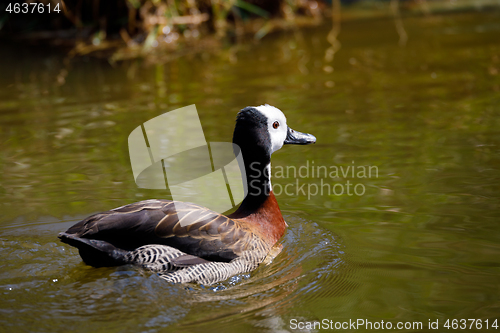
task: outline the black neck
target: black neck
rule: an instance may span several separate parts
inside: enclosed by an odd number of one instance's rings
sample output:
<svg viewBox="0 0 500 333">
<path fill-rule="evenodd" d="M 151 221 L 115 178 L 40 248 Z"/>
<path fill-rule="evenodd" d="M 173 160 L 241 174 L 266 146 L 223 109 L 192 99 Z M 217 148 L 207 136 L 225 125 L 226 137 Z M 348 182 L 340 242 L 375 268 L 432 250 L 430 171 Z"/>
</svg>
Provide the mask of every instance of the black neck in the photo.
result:
<svg viewBox="0 0 500 333">
<path fill-rule="evenodd" d="M 246 175 L 247 195 L 236 212 L 254 212 L 266 201 L 269 196 L 271 189 L 269 170 L 270 160 L 270 153 L 267 143 L 258 139 L 263 137 L 265 133 L 256 134 L 255 129 L 251 131 L 246 128 L 238 128 L 238 124 L 233 138 L 233 142 L 238 145 L 241 150 L 244 168 Z"/>
</svg>

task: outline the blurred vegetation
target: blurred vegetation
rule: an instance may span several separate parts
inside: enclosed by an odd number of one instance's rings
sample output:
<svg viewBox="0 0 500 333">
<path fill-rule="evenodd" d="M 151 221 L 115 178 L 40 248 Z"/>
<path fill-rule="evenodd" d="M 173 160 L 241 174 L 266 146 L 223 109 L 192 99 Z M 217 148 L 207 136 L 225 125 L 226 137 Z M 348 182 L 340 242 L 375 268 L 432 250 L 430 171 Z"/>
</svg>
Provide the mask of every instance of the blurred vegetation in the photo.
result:
<svg viewBox="0 0 500 333">
<path fill-rule="evenodd" d="M 342 5 L 342 20 L 364 17 L 394 16 L 397 31 L 402 46 L 406 41 L 404 27 L 400 18 L 402 14 L 415 13 L 425 16 L 438 11 L 491 6 L 499 6 L 495 0 L 444 0 L 440 1 L 416 0 L 261 0 L 41 0 L 9 1 L 9 3 L 37 3 L 50 4 L 53 9 L 59 4 L 60 12 L 29 13 L 25 14 L 6 11 L 8 2 L 0 5 L 0 37 L 16 41 L 64 46 L 68 47 L 70 56 L 90 54 L 107 58 L 115 61 L 146 56 L 156 58 L 156 62 L 210 48 L 251 38 L 258 40 L 275 30 L 292 29 L 302 26 L 315 25 L 333 21 L 333 29 L 328 38 L 332 46 L 332 53 L 338 48 L 336 38 L 340 30 L 341 10 Z"/>
<path fill-rule="evenodd" d="M 10 4 L 37 3 L 50 4 L 52 9 L 59 8 L 60 12 L 29 13 L 25 14 L 6 11 L 8 3 L 0 4 L 0 38 L 23 43 L 66 46 L 70 57 L 89 54 L 106 58 L 115 61 L 145 57 L 152 63 L 163 62 L 177 57 L 250 39 L 259 40 L 273 31 L 333 22 L 332 30 L 328 36 L 328 41 L 332 45 L 327 56 L 331 60 L 340 46 L 337 39 L 340 29 L 340 21 L 355 18 L 394 16 L 395 29 L 399 36 L 401 46 L 405 45 L 407 37 L 401 17 L 409 14 L 428 15 L 444 11 L 492 7 L 499 7 L 496 0 L 280 0 L 267 1 L 263 0 L 39 0 L 11 1 Z"/>
<path fill-rule="evenodd" d="M 328 8 L 332 6 L 327 2 L 311 0 L 278 0 L 274 1 L 254 0 L 89 0 L 61 1 L 57 0 L 36 1 L 47 4 L 51 3 L 53 9 L 59 2 L 61 13 L 27 14 L 5 12 L 8 4 L 0 5 L 0 28 L 4 37 L 18 38 L 21 34 L 22 38 L 73 47 L 71 54 L 86 54 L 103 52 L 107 57 L 112 50 L 115 60 L 133 58 L 150 53 L 157 49 L 162 50 L 179 50 L 180 45 L 203 47 L 219 44 L 224 41 L 231 42 L 252 34 L 258 40 L 273 30 L 305 24 L 318 24 L 324 16 L 329 14 Z"/>
</svg>

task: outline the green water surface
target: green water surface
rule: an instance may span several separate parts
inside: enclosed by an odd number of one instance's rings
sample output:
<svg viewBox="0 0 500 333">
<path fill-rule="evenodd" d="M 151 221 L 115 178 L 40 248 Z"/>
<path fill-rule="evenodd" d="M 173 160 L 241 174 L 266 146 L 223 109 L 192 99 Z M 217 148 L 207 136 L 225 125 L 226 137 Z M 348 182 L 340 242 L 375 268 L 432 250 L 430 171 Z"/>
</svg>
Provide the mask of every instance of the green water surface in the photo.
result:
<svg viewBox="0 0 500 333">
<path fill-rule="evenodd" d="M 408 42 L 401 46 L 393 18 L 344 22 L 338 38 L 341 45 L 332 62 L 326 62 L 328 26 L 274 33 L 257 43 L 250 42 L 181 58 L 165 64 L 149 65 L 140 61 L 111 65 L 103 60 L 86 58 L 68 61 L 57 51 L 38 46 L 24 48 L 10 44 L 0 48 L 0 332 L 282 332 L 315 331 L 294 329 L 291 321 L 343 321 L 362 319 L 374 322 L 423 322 L 423 329 L 402 329 L 393 331 L 428 331 L 428 321 L 438 321 L 442 332 L 447 319 L 479 319 L 491 325 L 500 315 L 500 12 L 492 11 L 434 15 L 402 19 Z M 131 266 L 96 269 L 83 264 L 76 249 L 60 243 L 56 234 L 90 214 L 148 198 L 169 198 L 165 191 L 140 189 L 134 183 L 127 147 L 128 134 L 136 127 L 161 113 L 191 104 L 197 106 L 207 141 L 230 141 L 237 111 L 246 106 L 268 103 L 284 110 L 291 128 L 316 135 L 317 145 L 285 147 L 273 155 L 273 183 L 282 212 L 290 227 L 282 241 L 284 249 L 271 265 L 214 286 L 170 285 L 153 274 Z M 301 175 L 277 173 L 289 166 L 303 167 Z M 313 166 L 350 172 L 312 174 Z"/>
</svg>

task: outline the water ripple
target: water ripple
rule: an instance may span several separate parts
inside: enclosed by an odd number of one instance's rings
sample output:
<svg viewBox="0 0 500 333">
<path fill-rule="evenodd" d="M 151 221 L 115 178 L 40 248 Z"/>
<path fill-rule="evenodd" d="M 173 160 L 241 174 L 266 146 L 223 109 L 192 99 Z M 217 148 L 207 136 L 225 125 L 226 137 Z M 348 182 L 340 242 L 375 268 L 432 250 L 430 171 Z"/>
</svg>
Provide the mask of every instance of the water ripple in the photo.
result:
<svg viewBox="0 0 500 333">
<path fill-rule="evenodd" d="M 97 321 L 105 322 L 111 318 L 115 321 L 119 318 L 124 327 L 140 327 L 144 329 L 176 325 L 182 318 L 182 327 L 194 327 L 224 318 L 223 324 L 252 314 L 270 306 L 279 312 L 283 312 L 297 302 L 312 302 L 317 298 L 348 294 L 355 286 L 349 279 L 350 273 L 340 238 L 320 228 L 316 223 L 293 216 L 286 216 L 290 227 L 281 241 L 284 250 L 269 264 L 260 267 L 254 272 L 239 275 L 216 285 L 204 286 L 195 284 L 181 285 L 170 284 L 152 273 L 137 267 L 129 266 L 96 269 L 83 264 L 76 250 L 43 237 L 39 242 L 26 239 L 23 235 L 30 227 L 18 228 L 15 234 L 9 233 L 8 239 L 0 237 L 2 257 L 7 258 L 4 264 L 6 274 L 0 274 L 0 289 L 6 301 L 1 303 L 0 312 L 10 311 L 9 302 L 19 311 L 27 311 L 35 315 L 43 315 L 67 324 L 73 321 L 84 322 L 89 315 Z M 29 296 L 36 290 L 37 298 L 35 302 Z M 75 330 L 87 330 L 91 328 L 86 326 Z M 16 324 L 7 320 L 7 326 Z M 44 331 L 44 327 L 36 327 L 40 331 Z"/>
</svg>

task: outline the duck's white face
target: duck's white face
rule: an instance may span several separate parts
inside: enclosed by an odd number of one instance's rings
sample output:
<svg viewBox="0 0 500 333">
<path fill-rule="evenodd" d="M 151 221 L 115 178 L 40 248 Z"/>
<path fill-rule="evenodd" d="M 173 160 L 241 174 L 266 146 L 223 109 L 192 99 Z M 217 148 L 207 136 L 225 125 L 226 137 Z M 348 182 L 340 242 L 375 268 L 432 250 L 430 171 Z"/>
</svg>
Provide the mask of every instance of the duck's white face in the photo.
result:
<svg viewBox="0 0 500 333">
<path fill-rule="evenodd" d="M 280 149 L 283 145 L 287 136 L 288 127 L 286 122 L 286 118 L 282 111 L 275 107 L 265 104 L 255 108 L 267 118 L 267 127 L 271 142 L 270 152 L 271 154 L 276 151 Z"/>
</svg>

